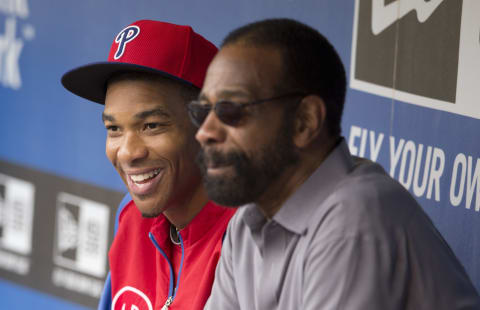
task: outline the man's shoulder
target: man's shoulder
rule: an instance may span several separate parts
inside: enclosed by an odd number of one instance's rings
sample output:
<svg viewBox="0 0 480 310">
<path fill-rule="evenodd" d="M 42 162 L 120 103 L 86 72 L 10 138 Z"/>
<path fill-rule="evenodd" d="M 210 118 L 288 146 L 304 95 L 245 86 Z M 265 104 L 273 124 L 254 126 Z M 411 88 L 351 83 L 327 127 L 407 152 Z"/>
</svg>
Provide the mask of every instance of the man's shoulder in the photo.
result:
<svg viewBox="0 0 480 310">
<path fill-rule="evenodd" d="M 406 230 L 412 219 L 423 218 L 423 211 L 414 198 L 402 185 L 388 175 L 380 165 L 367 160 L 355 159 L 355 164 L 353 168 L 334 188 L 327 198 L 322 201 L 311 217 L 309 226 L 319 231 L 328 232 L 326 235 L 346 236 L 364 234 L 371 234 L 378 235 L 399 230 Z"/>
<path fill-rule="evenodd" d="M 347 206 L 353 206 L 357 208 L 400 208 L 400 205 L 402 210 L 419 207 L 414 197 L 396 180 L 386 173 L 384 169 L 378 164 L 365 159 L 355 158 L 355 165 L 349 174 L 342 180 L 337 185 L 331 195 L 335 202 L 339 202 Z"/>
</svg>

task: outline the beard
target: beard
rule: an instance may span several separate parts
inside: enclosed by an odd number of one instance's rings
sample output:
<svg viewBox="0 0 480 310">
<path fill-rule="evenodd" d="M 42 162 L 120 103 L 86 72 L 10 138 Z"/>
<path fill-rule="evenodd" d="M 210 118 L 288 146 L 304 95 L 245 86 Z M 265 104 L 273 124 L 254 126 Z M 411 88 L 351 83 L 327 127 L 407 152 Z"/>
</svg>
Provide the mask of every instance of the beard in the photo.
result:
<svg viewBox="0 0 480 310">
<path fill-rule="evenodd" d="M 227 153 L 222 153 L 213 149 L 202 149 L 197 157 L 197 163 L 200 168 L 205 188 L 210 199 L 221 205 L 234 207 L 257 201 L 260 197 L 277 178 L 284 172 L 286 168 L 298 162 L 299 158 L 296 148 L 293 143 L 293 122 L 285 122 L 275 139 L 269 144 L 264 146 L 257 152 L 250 155 L 238 150 L 234 150 Z M 215 167 L 230 166 L 234 172 L 226 175 L 218 176 L 208 175 L 207 168 L 209 164 Z"/>
</svg>

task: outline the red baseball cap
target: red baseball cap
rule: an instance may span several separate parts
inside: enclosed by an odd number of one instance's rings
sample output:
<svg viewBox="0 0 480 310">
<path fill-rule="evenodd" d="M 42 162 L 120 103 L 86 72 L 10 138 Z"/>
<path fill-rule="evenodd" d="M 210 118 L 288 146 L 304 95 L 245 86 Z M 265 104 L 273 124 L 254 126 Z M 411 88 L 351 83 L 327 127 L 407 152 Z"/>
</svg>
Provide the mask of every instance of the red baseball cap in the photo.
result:
<svg viewBox="0 0 480 310">
<path fill-rule="evenodd" d="M 139 20 L 126 27 L 115 37 L 111 47 L 107 62 L 94 63 L 79 67 L 64 74 L 61 81 L 66 89 L 79 96 L 104 105 L 107 82 L 114 74 L 126 72 L 147 72 L 161 75 L 198 88 L 202 87 L 208 65 L 216 54 L 217 47 L 197 33 L 189 26 L 182 26 L 164 22 L 148 20 Z"/>
</svg>

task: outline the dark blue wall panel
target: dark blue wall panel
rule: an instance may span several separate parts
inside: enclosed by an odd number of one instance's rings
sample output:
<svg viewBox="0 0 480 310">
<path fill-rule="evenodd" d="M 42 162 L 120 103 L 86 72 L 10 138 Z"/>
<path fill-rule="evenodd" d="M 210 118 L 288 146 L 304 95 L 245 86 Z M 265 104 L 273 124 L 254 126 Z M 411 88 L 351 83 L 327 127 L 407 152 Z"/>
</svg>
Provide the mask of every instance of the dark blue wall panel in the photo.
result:
<svg viewBox="0 0 480 310">
<path fill-rule="evenodd" d="M 120 197 L 125 188 L 104 154 L 105 132 L 101 120 L 102 106 L 88 102 L 65 91 L 60 83 L 60 77 L 69 69 L 91 62 L 105 60 L 114 36 L 125 26 L 138 19 L 153 19 L 189 25 L 217 45 L 229 31 L 248 22 L 270 17 L 291 17 L 311 25 L 325 35 L 337 49 L 346 67 L 350 82 L 343 122 L 343 132 L 353 153 L 377 160 L 413 193 L 457 254 L 478 288 L 480 283 L 480 147 L 475 136 L 480 129 L 480 110 L 478 106 L 480 78 L 480 3 L 475 0 L 431 0 L 409 8 L 410 1 L 267 0 L 261 1 L 182 0 L 178 1 L 147 0 L 143 1 L 108 0 L 64 1 L 0 0 L 0 186 L 10 177 L 27 180 L 30 174 L 68 183 L 72 192 L 91 200 L 99 201 L 102 194 L 114 192 Z M 18 276 L 3 276 L 0 263 L 0 276 L 7 279 L 0 282 L 0 295 L 6 308 L 29 309 L 33 305 L 42 309 L 84 309 L 70 301 L 91 307 L 94 301 L 85 302 L 77 295 L 52 291 L 41 292 L 30 282 Z M 56 206 L 43 204 L 35 199 L 34 219 Z M 38 263 L 31 251 L 17 254 L 35 263 L 56 264 L 49 261 L 51 254 Z M 114 212 L 114 201 L 105 201 L 110 213 Z M 50 276 L 35 281 L 51 282 Z M 425 189 L 420 185 L 427 172 Z M 11 251 L 0 244 L 0 251 Z M 33 249 L 44 246 L 33 244 Z M 37 220 L 34 225 L 43 225 Z"/>
</svg>

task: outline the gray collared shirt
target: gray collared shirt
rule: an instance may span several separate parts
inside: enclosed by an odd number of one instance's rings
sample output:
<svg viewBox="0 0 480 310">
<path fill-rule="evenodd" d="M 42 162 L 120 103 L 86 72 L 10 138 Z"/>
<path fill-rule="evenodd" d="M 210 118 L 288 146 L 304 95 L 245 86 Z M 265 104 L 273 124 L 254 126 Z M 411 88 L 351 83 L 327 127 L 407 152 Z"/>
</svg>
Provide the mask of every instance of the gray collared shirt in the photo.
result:
<svg viewBox="0 0 480 310">
<path fill-rule="evenodd" d="M 468 276 L 444 240 L 412 196 L 377 164 L 352 158 L 343 140 L 314 173 L 285 203 L 271 220 L 266 219 L 255 205 L 248 205 L 241 208 L 231 220 L 223 246 L 220 262 L 217 268 L 211 296 L 205 308 L 211 310 L 243 309 L 248 310 L 299 309 L 347 309 L 388 310 L 392 309 L 431 310 L 480 309 L 480 299 Z"/>
</svg>

